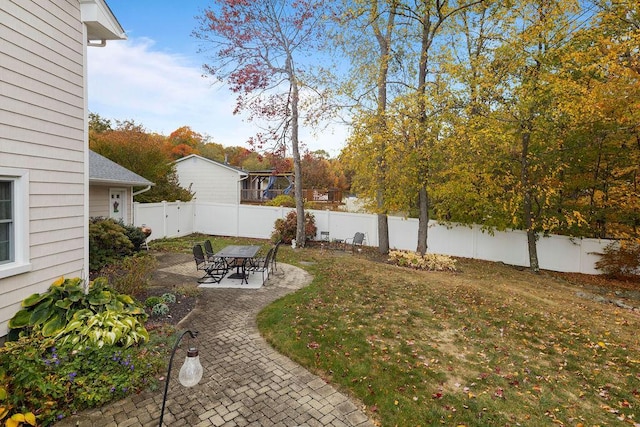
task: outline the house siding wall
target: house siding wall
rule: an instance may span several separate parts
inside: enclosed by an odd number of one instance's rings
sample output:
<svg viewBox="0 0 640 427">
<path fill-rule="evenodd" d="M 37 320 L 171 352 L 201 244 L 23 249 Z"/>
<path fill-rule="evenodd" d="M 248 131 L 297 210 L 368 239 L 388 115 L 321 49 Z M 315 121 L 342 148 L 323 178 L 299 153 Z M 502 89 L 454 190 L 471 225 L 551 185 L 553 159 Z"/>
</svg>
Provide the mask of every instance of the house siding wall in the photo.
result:
<svg viewBox="0 0 640 427">
<path fill-rule="evenodd" d="M 195 197 L 198 201 L 219 203 L 240 204 L 240 174 L 235 171 L 199 158 L 193 157 L 176 163 L 176 170 L 180 186 L 184 188 L 190 188 L 195 193 Z"/>
<path fill-rule="evenodd" d="M 126 214 L 125 223 L 128 224 L 133 224 L 133 215 L 132 196 L 131 188 L 127 187 L 109 186 L 92 184 L 89 188 L 89 217 L 103 217 L 108 218 L 110 213 L 109 198 L 109 190 L 117 188 L 126 191 L 126 196 L 125 198 L 127 205 L 125 209 Z"/>
<path fill-rule="evenodd" d="M 109 217 L 109 187 L 104 186 L 90 185 L 89 194 L 89 217 Z"/>
<path fill-rule="evenodd" d="M 0 161 L 0 167 L 29 169 L 29 227 L 31 271 L 0 279 L 0 336 L 6 334 L 8 321 L 17 311 L 22 300 L 33 293 L 45 291 L 59 276 L 75 277 L 83 275 L 84 247 L 84 120 L 83 31 L 78 0 L 3 0 L 0 4 Z"/>
</svg>

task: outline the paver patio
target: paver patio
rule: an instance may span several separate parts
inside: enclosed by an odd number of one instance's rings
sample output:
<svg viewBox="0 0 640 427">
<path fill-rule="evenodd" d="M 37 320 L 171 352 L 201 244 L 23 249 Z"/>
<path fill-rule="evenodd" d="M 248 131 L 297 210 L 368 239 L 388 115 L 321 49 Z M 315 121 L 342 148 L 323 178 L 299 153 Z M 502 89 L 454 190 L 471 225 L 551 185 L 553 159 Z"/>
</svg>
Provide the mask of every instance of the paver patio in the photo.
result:
<svg viewBox="0 0 640 427">
<path fill-rule="evenodd" d="M 176 355 L 164 417 L 164 425 L 179 426 L 356 426 L 369 427 L 374 425 L 352 400 L 321 379 L 272 349 L 261 337 L 256 327 L 255 318 L 260 309 L 276 299 L 308 284 L 312 277 L 303 270 L 289 265 L 278 264 L 279 272 L 271 277 L 264 287 L 257 289 L 203 289 L 196 308 L 178 326 L 179 330 L 187 329 L 199 331 L 198 342 L 200 358 L 205 371 L 202 381 L 196 386 L 189 389 L 182 387 L 177 380 L 177 374 L 186 352 L 180 349 Z M 55 427 L 72 426 L 158 426 L 163 390 L 135 395 L 109 405 L 62 420 Z M 178 256 L 176 262 L 161 269 L 158 273 L 166 275 L 165 279 L 194 283 L 197 276 L 191 256 Z"/>
</svg>

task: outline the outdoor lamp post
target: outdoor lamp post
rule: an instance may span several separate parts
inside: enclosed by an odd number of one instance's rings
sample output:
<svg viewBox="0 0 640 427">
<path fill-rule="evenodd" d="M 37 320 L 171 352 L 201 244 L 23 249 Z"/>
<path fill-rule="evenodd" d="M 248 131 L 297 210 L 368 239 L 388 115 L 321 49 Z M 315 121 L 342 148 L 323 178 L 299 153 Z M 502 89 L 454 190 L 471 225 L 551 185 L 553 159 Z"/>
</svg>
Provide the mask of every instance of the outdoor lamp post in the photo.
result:
<svg viewBox="0 0 640 427">
<path fill-rule="evenodd" d="M 189 346 L 185 360 L 185 361 L 179 372 L 179 382 L 186 387 L 192 387 L 199 383 L 203 375 L 203 368 L 200 361 L 197 347 Z M 159 427 L 162 427 L 163 422 L 163 418 L 167 397 L 171 372 L 173 360 L 177 349 L 183 337 L 187 334 L 189 334 L 191 338 L 196 339 L 198 331 L 193 332 L 189 330 L 185 330 L 179 337 L 173 347 L 169 362 L 167 374 L 160 418 Z"/>
</svg>

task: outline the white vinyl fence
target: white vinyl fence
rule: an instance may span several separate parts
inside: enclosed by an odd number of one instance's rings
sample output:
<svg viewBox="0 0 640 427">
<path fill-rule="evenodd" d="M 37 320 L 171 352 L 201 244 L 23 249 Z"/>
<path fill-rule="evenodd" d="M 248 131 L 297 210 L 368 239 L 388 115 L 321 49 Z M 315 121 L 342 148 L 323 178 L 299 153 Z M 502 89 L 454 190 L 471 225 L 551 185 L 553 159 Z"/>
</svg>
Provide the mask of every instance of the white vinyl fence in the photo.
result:
<svg viewBox="0 0 640 427">
<path fill-rule="evenodd" d="M 137 226 L 144 224 L 152 228 L 151 240 L 159 238 L 184 236 L 195 232 L 213 235 L 269 239 L 276 219 L 286 217 L 291 208 L 222 204 L 192 201 L 188 202 L 169 202 L 146 204 L 134 203 L 134 221 Z M 493 261 L 524 267 L 529 267 L 526 233 L 522 231 L 495 232 L 492 236 L 478 226 L 446 226 L 431 220 L 428 233 L 428 252 Z M 554 271 L 599 274 L 594 265 L 610 240 L 573 238 L 553 235 L 549 237 L 540 237 L 537 245 L 540 268 Z M 378 246 L 377 215 L 315 210 L 308 210 L 314 215 L 319 236 L 321 231 L 328 231 L 331 239 L 341 239 L 352 238 L 355 232 L 364 232 L 366 237 L 365 245 Z M 418 219 L 389 217 L 389 236 L 391 249 L 416 250 Z"/>
</svg>

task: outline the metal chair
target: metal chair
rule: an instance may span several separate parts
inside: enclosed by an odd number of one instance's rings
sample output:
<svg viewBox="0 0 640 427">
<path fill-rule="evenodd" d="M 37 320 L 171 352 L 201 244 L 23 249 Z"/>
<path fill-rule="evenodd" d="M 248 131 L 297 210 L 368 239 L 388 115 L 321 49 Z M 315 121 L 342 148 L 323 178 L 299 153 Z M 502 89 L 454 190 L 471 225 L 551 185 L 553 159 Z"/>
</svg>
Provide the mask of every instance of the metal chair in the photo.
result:
<svg viewBox="0 0 640 427">
<path fill-rule="evenodd" d="M 227 270 L 226 264 L 223 262 L 211 262 L 206 259 L 205 254 L 200 244 L 195 244 L 192 249 L 195 263 L 196 263 L 197 270 L 206 272 L 198 281 L 198 283 L 219 283 L 226 274 Z"/>
<path fill-rule="evenodd" d="M 276 244 L 274 248 L 271 260 L 271 270 L 275 275 L 275 273 L 277 269 L 277 256 L 278 250 L 281 244 L 282 244 L 282 240 L 279 240 Z"/>
<path fill-rule="evenodd" d="M 205 240 L 203 245 L 206 256 L 206 260 L 211 263 L 220 262 L 224 263 L 226 262 L 224 258 L 219 257 L 215 257 L 215 255 L 210 240 Z"/>
<path fill-rule="evenodd" d="M 257 258 L 252 259 L 251 263 L 247 269 L 253 273 L 260 271 L 262 274 L 262 284 L 264 285 L 266 279 L 268 279 L 270 272 L 270 267 L 271 259 L 274 253 L 275 247 L 271 247 L 267 254 L 264 258 Z"/>
<path fill-rule="evenodd" d="M 356 251 L 356 248 L 360 248 L 364 245 L 365 235 L 364 233 L 360 232 L 356 232 L 353 238 L 346 239 L 345 241 L 345 245 L 350 245 L 351 247 L 351 251 L 354 252 Z"/>
</svg>

